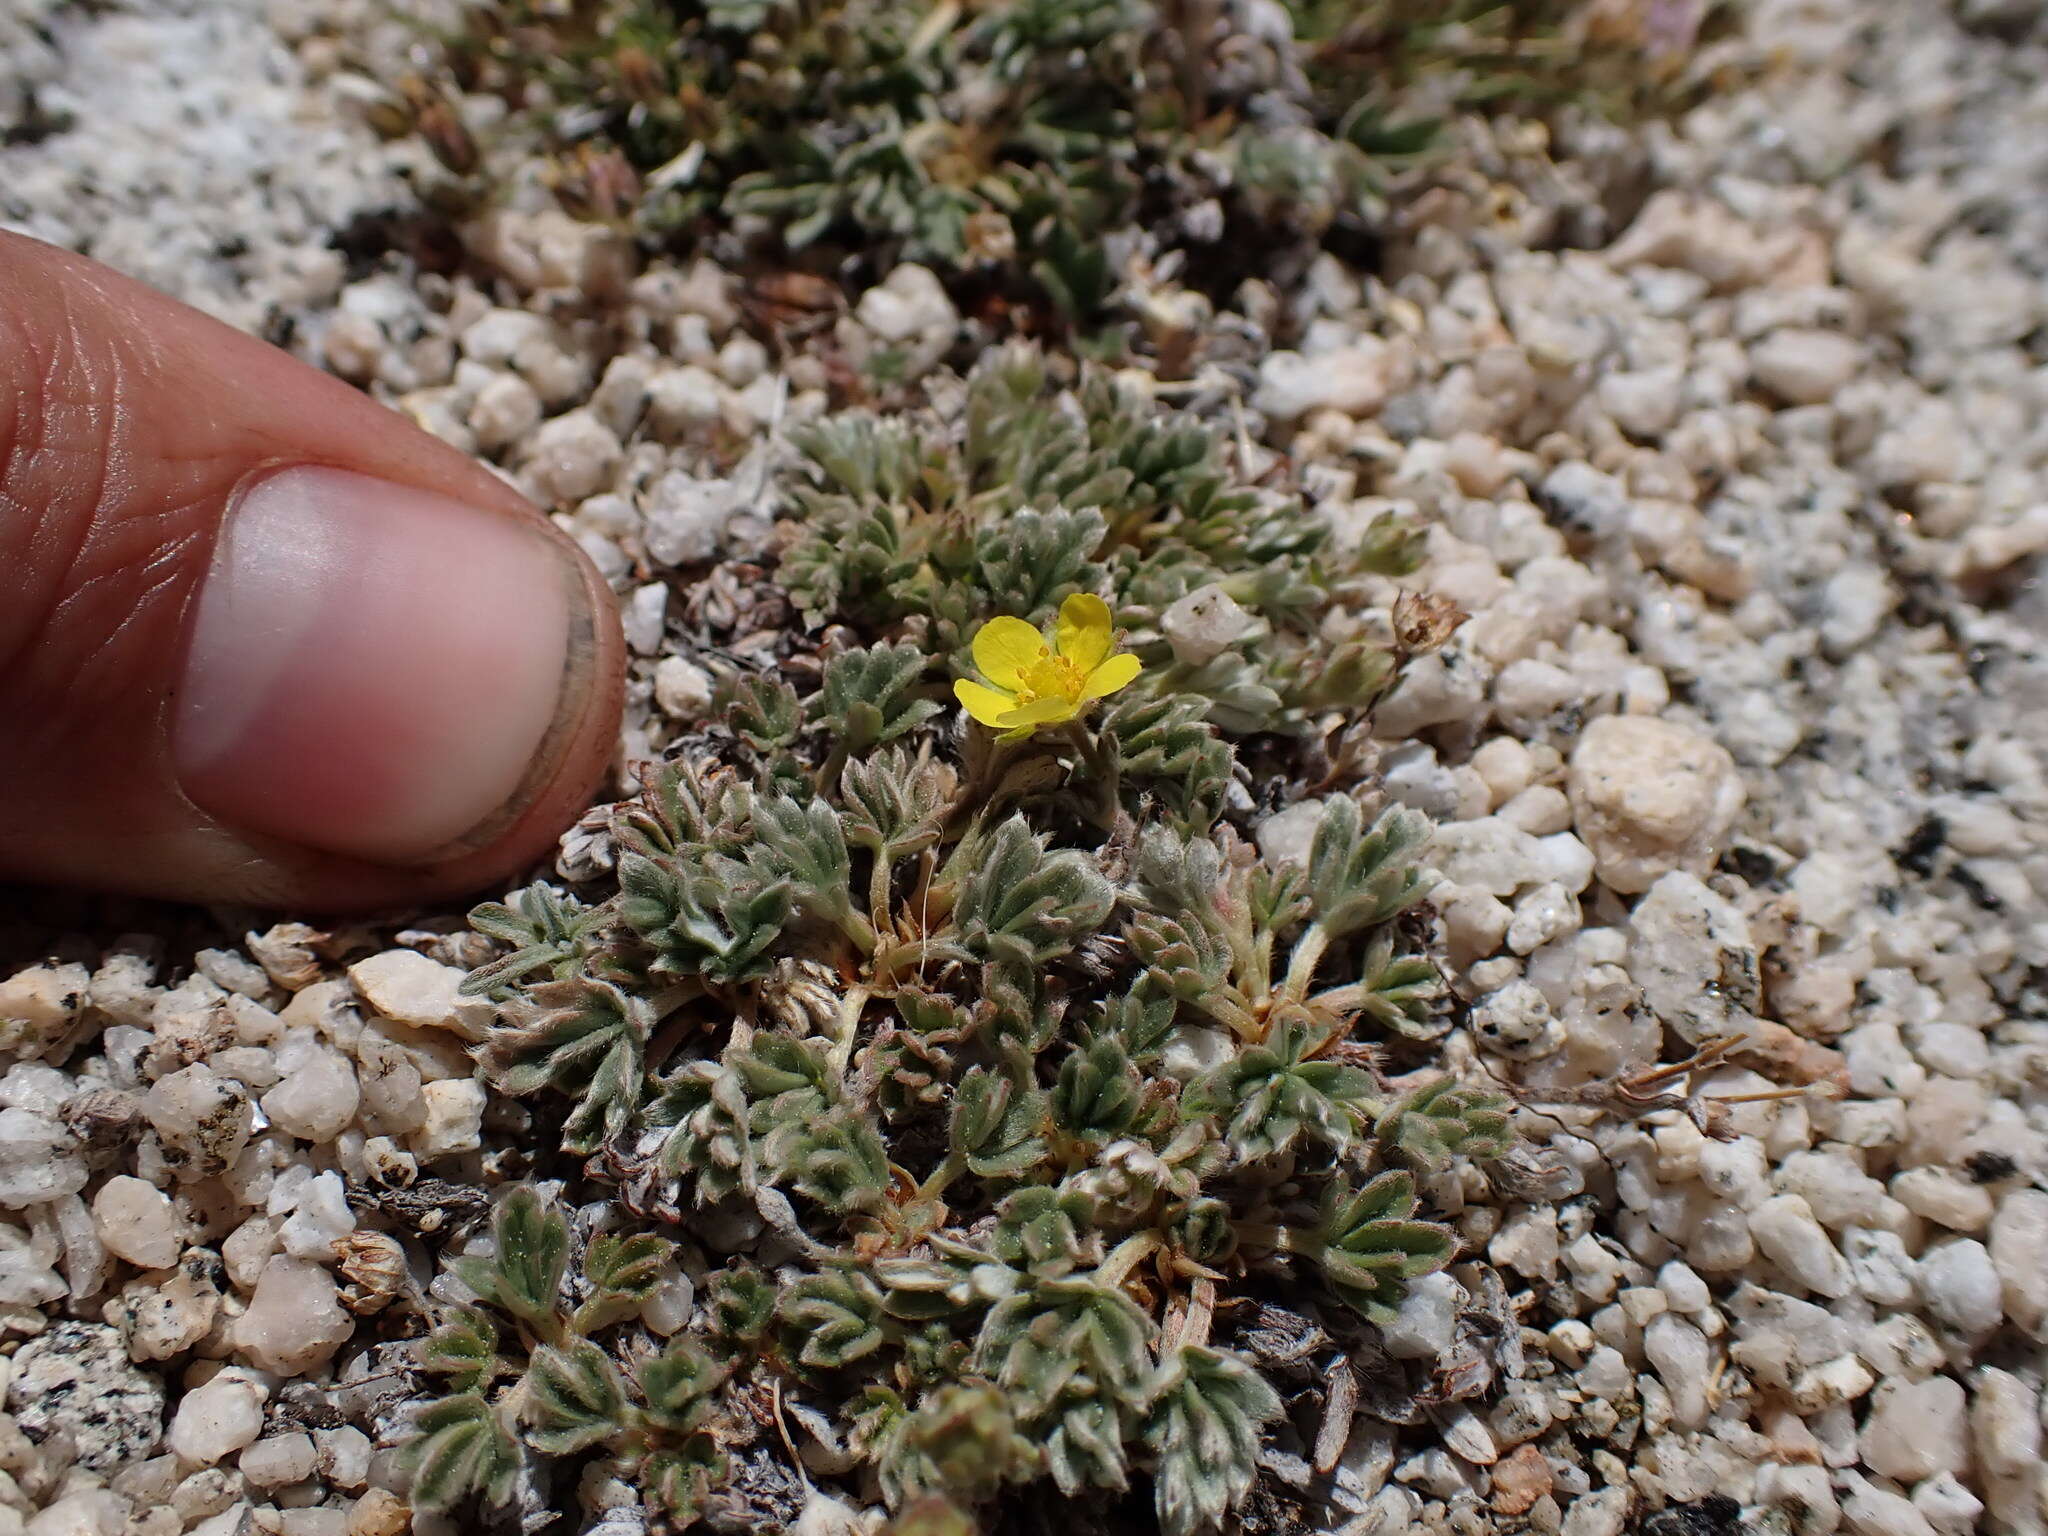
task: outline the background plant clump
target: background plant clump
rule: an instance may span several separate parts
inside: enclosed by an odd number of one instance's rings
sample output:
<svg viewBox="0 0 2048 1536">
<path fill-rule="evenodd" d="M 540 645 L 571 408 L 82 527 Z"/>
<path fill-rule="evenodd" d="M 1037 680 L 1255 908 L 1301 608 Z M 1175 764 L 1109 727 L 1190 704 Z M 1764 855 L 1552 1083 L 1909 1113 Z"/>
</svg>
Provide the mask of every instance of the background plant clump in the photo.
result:
<svg viewBox="0 0 2048 1536">
<path fill-rule="evenodd" d="M 500 1005 L 482 1059 L 503 1092 L 531 1096 L 566 1158 L 537 1164 L 607 1196 L 577 1209 L 524 1188 L 500 1203 L 492 1241 L 441 1279 L 439 1323 L 421 1358 L 445 1388 L 416 1417 L 416 1504 L 572 1502 L 570 1468 L 593 1460 L 682 1525 L 777 1529 L 820 1476 L 902 1511 L 934 1496 L 955 1515 L 1023 1483 L 1093 1500 L 1144 1499 L 1171 1536 L 1216 1525 L 1255 1488 L 1259 1451 L 1315 1360 L 1370 1346 L 1414 1279 L 1453 1261 L 1457 1239 L 1418 1203 L 1428 1180 L 1514 1153 L 1505 1100 L 1426 1068 L 1444 999 L 1417 920 L 1426 822 L 1405 808 L 1372 809 L 1364 731 L 1373 703 L 1458 616 L 1393 596 L 1416 554 L 1413 532 L 1388 519 L 1347 550 L 1286 496 L 1240 483 L 1229 446 L 1092 378 L 1062 390 L 1031 351 L 995 354 L 946 413 L 829 417 L 808 433 L 788 551 L 775 575 L 807 622 L 769 670 L 727 669 L 710 723 L 643 770 L 641 796 L 585 820 L 577 889 L 540 883 L 472 915 L 500 949 L 466 984 Z M 964 718 L 947 694 L 980 624 L 1004 613 L 1043 623 L 1071 593 L 1105 597 L 1142 675 L 1082 718 L 1009 744 Z M 1188 594 L 1227 596 L 1238 638 L 1210 654 L 1161 614 Z M 1302 851 L 1261 853 L 1246 834 L 1273 806 L 1323 796 Z M 687 1326 L 646 1327 L 646 1301 L 687 1254 L 698 1300 Z M 692 1241 L 710 1225 L 741 1234 L 729 1259 Z M 1479 1368 L 1441 1392 L 1469 1396 L 1492 1379 Z"/>
<path fill-rule="evenodd" d="M 1681 34 L 1665 40 L 1630 7 L 1586 7 L 1577 0 L 1293 0 L 1265 5 L 1186 0 L 516 0 L 469 9 L 465 25 L 433 41 L 431 68 L 397 80 L 384 120 L 390 132 L 418 132 L 456 177 L 451 195 L 488 202 L 540 154 L 551 193 L 577 216 L 611 221 L 654 241 L 708 242 L 725 257 L 802 258 L 832 274 L 842 262 L 880 273 L 906 260 L 1006 298 L 1049 303 L 1078 336 L 1097 336 L 1133 250 L 1172 251 L 1216 297 L 1280 259 L 1327 244 L 1369 258 L 1388 176 L 1433 147 L 1458 112 L 1588 110 L 1624 119 L 1672 106 L 1702 5 L 1672 7 Z M 499 103 L 488 115 L 459 109 L 464 95 Z"/>
</svg>

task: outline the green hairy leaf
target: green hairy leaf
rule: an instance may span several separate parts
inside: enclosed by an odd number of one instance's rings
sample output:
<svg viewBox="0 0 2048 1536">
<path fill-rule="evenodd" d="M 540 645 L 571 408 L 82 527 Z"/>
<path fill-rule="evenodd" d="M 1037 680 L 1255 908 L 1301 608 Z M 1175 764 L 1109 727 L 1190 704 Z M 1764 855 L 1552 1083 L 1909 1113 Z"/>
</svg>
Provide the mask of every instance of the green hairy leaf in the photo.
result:
<svg viewBox="0 0 2048 1536">
<path fill-rule="evenodd" d="M 468 919 L 472 928 L 512 948 L 510 953 L 475 969 L 464 978 L 459 990 L 466 996 L 503 997 L 538 971 L 555 981 L 567 980 L 587 961 L 607 915 L 603 908 L 591 908 L 546 884 L 538 882 L 512 894 L 507 903 L 485 903 L 471 909 Z"/>
<path fill-rule="evenodd" d="M 752 1345 L 763 1337 L 773 1320 L 777 1297 L 775 1285 L 755 1267 L 743 1264 L 718 1272 L 707 1285 L 706 1306 L 715 1332 L 721 1337 L 743 1345 Z"/>
<path fill-rule="evenodd" d="M 1104 1034 L 1067 1058 L 1050 1099 L 1053 1120 L 1068 1136 L 1099 1143 L 1113 1139 L 1133 1126 L 1141 1106 L 1142 1083 L 1118 1038 Z"/>
<path fill-rule="evenodd" d="M 776 792 L 755 799 L 753 829 L 756 840 L 747 858 L 765 882 L 787 882 L 798 905 L 828 920 L 837 920 L 850 910 L 847 884 L 851 868 L 838 817 L 824 801 L 801 802 L 786 793 Z"/>
<path fill-rule="evenodd" d="M 493 1218 L 494 1251 L 490 1258 L 459 1260 L 456 1273 L 483 1299 L 530 1326 L 552 1325 L 568 1254 L 568 1229 L 560 1212 L 525 1186 L 516 1186 L 499 1203 Z"/>
<path fill-rule="evenodd" d="M 578 1100 L 567 1124 L 564 1147 L 585 1155 L 620 1133 L 640 1106 L 644 1086 L 644 1051 L 653 1016 L 646 1002 L 607 983 L 583 978 L 536 985 L 512 1016 L 519 1022 L 493 1029 L 480 1055 L 486 1071 L 499 1090 L 520 1097 L 548 1085 Z"/>
<path fill-rule="evenodd" d="M 1071 1273 L 1088 1255 L 1087 1235 L 1093 1224 L 1086 1198 L 1042 1186 L 1030 1186 L 1009 1195 L 998 1209 L 998 1221 L 991 1240 L 991 1249 L 1005 1264 L 1040 1275 L 1055 1276 Z"/>
<path fill-rule="evenodd" d="M 828 1113 L 814 1120 L 793 1120 L 768 1141 L 768 1158 L 789 1178 L 797 1191 L 836 1213 L 877 1210 L 882 1206 L 890 1180 L 888 1160 L 879 1135 L 864 1117 L 850 1109 Z"/>
<path fill-rule="evenodd" d="M 881 1451 L 878 1460 L 884 1495 L 892 1509 L 921 1494 L 940 1493 L 970 1502 L 983 1500 L 1008 1483 L 1034 1474 L 1040 1457 L 1031 1441 L 1017 1432 L 1008 1398 L 987 1382 L 969 1381 L 944 1385 L 923 1398 L 913 1412 L 888 1414 L 876 1427 Z"/>
<path fill-rule="evenodd" d="M 1045 1098 L 1035 1090 L 1018 1088 L 1009 1078 L 977 1066 L 961 1079 L 950 1123 L 951 1146 L 973 1172 L 984 1178 L 1018 1177 L 1047 1156 L 1047 1146 L 1041 1134 L 1046 1118 Z"/>
<path fill-rule="evenodd" d="M 619 917 L 654 953 L 650 970 L 661 977 L 703 976 L 715 982 L 733 983 L 766 973 L 770 963 L 768 952 L 792 914 L 795 898 L 788 880 L 763 881 L 732 861 L 714 858 L 695 865 L 628 855 L 620 861 Z"/>
<path fill-rule="evenodd" d="M 727 1476 L 727 1459 L 708 1435 L 691 1435 L 677 1447 L 650 1451 L 641 1461 L 635 1482 L 655 1507 L 665 1512 L 678 1528 L 686 1528 L 700 1518 L 711 1491 Z"/>
<path fill-rule="evenodd" d="M 518 1449 L 486 1400 L 472 1392 L 430 1403 L 414 1420 L 415 1437 L 406 1445 L 405 1456 L 412 1473 L 410 1499 L 415 1508 L 445 1513 L 473 1497 L 493 1506 L 509 1503 L 519 1465 Z"/>
<path fill-rule="evenodd" d="M 1282 1020 L 1265 1043 L 1245 1048 L 1236 1057 L 1188 1087 L 1181 1100 L 1183 1116 L 1212 1117 L 1220 1122 L 1222 1140 L 1241 1164 L 1259 1163 L 1290 1149 L 1304 1132 L 1340 1155 L 1350 1147 L 1361 1125 L 1377 1107 L 1376 1086 L 1370 1074 L 1355 1066 L 1314 1058 L 1329 1040 L 1298 1020 Z"/>
<path fill-rule="evenodd" d="M 527 1439 L 535 1448 L 551 1455 L 568 1455 L 585 1450 L 614 1434 L 624 1410 L 624 1394 L 616 1369 L 598 1347 L 586 1341 L 577 1341 L 563 1349 L 544 1346 L 534 1353 L 526 1378 Z"/>
<path fill-rule="evenodd" d="M 475 1392 L 488 1385 L 498 1370 L 498 1330 L 488 1314 L 477 1308 L 454 1308 L 443 1315 L 445 1320 L 428 1335 L 421 1348 L 421 1368 L 446 1376 L 449 1391 L 459 1394 Z"/>
<path fill-rule="evenodd" d="M 715 1394 L 730 1372 L 698 1345 L 684 1340 L 643 1362 L 637 1373 L 648 1419 L 669 1431 L 686 1434 L 695 1431 L 709 1414 Z"/>
<path fill-rule="evenodd" d="M 1186 1536 L 1219 1522 L 1250 1490 L 1257 1473 L 1257 1454 L 1261 1428 L 1281 1415 L 1280 1396 L 1249 1364 L 1228 1352 L 1183 1345 L 1163 1365 L 1164 1382 L 1145 1427 L 1145 1441 L 1156 1452 L 1155 1507 L 1165 1536 Z"/>
<path fill-rule="evenodd" d="M 1398 1155 L 1425 1173 L 1438 1172 L 1460 1155 L 1482 1161 L 1503 1157 L 1513 1143 L 1510 1127 L 1511 1102 L 1502 1095 L 1446 1077 L 1419 1090 L 1383 1112 L 1374 1127 L 1374 1136 Z"/>
<path fill-rule="evenodd" d="M 1088 858 L 1071 850 L 1047 852 L 1020 814 L 1000 824 L 990 836 L 979 863 L 963 878 L 953 914 L 965 950 L 977 959 L 1036 967 L 1070 950 L 1077 941 L 1101 927 L 1114 903 L 1114 891 Z"/>
<path fill-rule="evenodd" d="M 611 1325 L 637 1312 L 661 1282 L 664 1266 L 669 1262 L 675 1246 L 666 1239 L 645 1232 L 621 1236 L 608 1233 L 593 1237 L 586 1248 L 582 1268 L 588 1298 L 577 1309 L 571 1326 L 586 1334 Z"/>
<path fill-rule="evenodd" d="M 894 860 L 936 843 L 956 780 L 950 768 L 934 761 L 914 759 L 900 748 L 891 748 L 867 758 L 849 761 L 841 776 L 843 830 L 849 843 Z"/>
<path fill-rule="evenodd" d="M 795 690 L 782 680 L 751 673 L 736 674 L 718 687 L 713 697 L 713 714 L 728 721 L 739 737 L 758 752 L 768 755 L 794 744 L 803 725 L 803 711 Z"/>
<path fill-rule="evenodd" d="M 796 1357 L 805 1365 L 821 1369 L 838 1369 L 874 1353 L 885 1344 L 883 1295 L 873 1279 L 850 1268 L 804 1278 L 784 1290 L 777 1315 L 801 1340 Z"/>
<path fill-rule="evenodd" d="M 821 692 L 813 706 L 813 715 L 836 734 L 847 752 L 859 754 L 905 734 L 936 715 L 942 706 L 934 699 L 917 696 L 915 691 L 929 662 L 921 650 L 912 644 L 886 644 L 843 652 L 826 662 Z"/>
<path fill-rule="evenodd" d="M 1358 804 L 1345 796 L 1328 800 L 1312 841 L 1308 870 L 1309 887 L 1317 923 L 1333 938 L 1341 938 L 1385 922 L 1425 898 L 1432 880 L 1414 859 L 1431 832 L 1427 819 L 1398 805 L 1385 810 L 1367 830 Z"/>
<path fill-rule="evenodd" d="M 1317 1254 L 1324 1276 L 1341 1299 L 1371 1321 L 1383 1325 L 1391 1323 L 1411 1280 L 1444 1268 L 1457 1253 L 1457 1237 L 1448 1227 L 1412 1219 L 1416 1208 L 1413 1179 L 1404 1169 L 1383 1172 L 1353 1192 L 1340 1183 L 1331 1184 L 1316 1233 Z"/>
</svg>

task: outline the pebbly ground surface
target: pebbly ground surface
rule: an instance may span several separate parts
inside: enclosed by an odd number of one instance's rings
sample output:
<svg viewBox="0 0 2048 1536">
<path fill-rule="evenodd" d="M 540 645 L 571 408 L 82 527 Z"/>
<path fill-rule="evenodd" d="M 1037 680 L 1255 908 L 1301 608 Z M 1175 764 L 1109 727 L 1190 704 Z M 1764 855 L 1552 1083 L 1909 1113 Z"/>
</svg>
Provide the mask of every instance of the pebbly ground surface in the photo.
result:
<svg viewBox="0 0 2048 1536">
<path fill-rule="evenodd" d="M 1719 62 L 1729 88 L 1675 126 L 1464 126 L 1458 155 L 1402 194 L 1380 273 L 1321 259 L 1292 292 L 1249 285 L 1222 311 L 1165 287 L 1143 296 L 1187 331 L 1192 381 L 1158 389 L 1296 477 L 1341 531 L 1401 505 L 1429 524 L 1429 563 L 1411 580 L 1471 613 L 1448 649 L 1412 673 L 1376 721 L 1386 792 L 1437 817 L 1441 939 L 1462 1008 L 1447 1060 L 1550 1095 L 1523 1123 L 1570 1162 L 1570 1189 L 1540 1203 L 1446 1188 L 1472 1263 L 1421 1284 L 1388 1342 L 1404 1359 L 1438 1359 L 1490 1267 L 1520 1314 L 1525 1373 L 1500 1399 L 1409 1430 L 1362 1419 L 1336 1472 L 1305 1495 L 1326 1531 L 1761 1532 L 1895 1536 L 2048 1530 L 2042 1447 L 2048 1277 L 2048 501 L 2048 26 L 2027 0 L 1759 0 Z M 0 1535 L 395 1536 L 408 1523 L 395 1459 L 376 1440 L 379 1317 L 425 1278 L 435 1202 L 477 1202 L 519 1165 L 520 1109 L 490 1102 L 462 1049 L 477 1020 L 452 989 L 467 954 L 454 913 L 350 932 L 201 919 L 127 910 L 131 938 L 63 931 L 47 909 L 10 927 L 4 953 L 41 957 L 0 984 Z M 317 360 L 501 468 L 564 521 L 616 584 L 636 658 L 622 763 L 655 750 L 709 707 L 709 676 L 689 637 L 704 604 L 746 604 L 746 562 L 770 544 L 780 432 L 824 408 L 832 371 L 886 346 L 904 355 L 912 400 L 987 340 L 922 268 L 900 268 L 777 360 L 737 275 L 703 262 L 638 264 L 611 234 L 516 201 L 466 229 L 462 258 L 424 270 L 403 237 L 427 163 L 369 130 L 366 62 L 403 58 L 410 37 L 352 3 L 27 5 L 0 10 L 0 222 L 78 247 Z M 1693 1075 L 1687 1104 L 1652 1108 L 1644 1070 L 1730 1032 L 1743 1042 Z M 687 1271 L 659 1299 L 668 1328 L 693 1304 Z M 859 1529 L 867 1516 L 819 1507 L 806 1528 Z"/>
</svg>

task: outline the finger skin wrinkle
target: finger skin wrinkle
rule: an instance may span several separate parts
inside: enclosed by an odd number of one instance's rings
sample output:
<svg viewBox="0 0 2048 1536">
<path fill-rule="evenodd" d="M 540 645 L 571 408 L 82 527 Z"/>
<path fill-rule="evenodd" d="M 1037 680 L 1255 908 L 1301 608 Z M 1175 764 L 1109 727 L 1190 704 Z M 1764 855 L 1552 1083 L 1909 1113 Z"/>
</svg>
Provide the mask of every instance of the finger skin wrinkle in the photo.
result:
<svg viewBox="0 0 2048 1536">
<path fill-rule="evenodd" d="M 107 301 L 90 286 L 45 285 L 39 294 L 32 283 L 0 291 L 0 322 L 11 345 L 11 427 L 0 449 L 0 533 L 18 553 L 6 563 L 18 573 L 0 640 L 0 691 L 21 727 L 16 738 L 27 751 L 59 751 L 61 735 L 97 714 L 115 710 L 139 719 L 161 712 L 170 673 L 151 653 L 176 648 L 209 553 L 206 548 L 233 470 L 210 448 L 211 422 L 194 433 L 191 418 L 169 429 L 136 406 L 161 391 L 162 356 L 146 335 L 93 312 Z"/>
</svg>

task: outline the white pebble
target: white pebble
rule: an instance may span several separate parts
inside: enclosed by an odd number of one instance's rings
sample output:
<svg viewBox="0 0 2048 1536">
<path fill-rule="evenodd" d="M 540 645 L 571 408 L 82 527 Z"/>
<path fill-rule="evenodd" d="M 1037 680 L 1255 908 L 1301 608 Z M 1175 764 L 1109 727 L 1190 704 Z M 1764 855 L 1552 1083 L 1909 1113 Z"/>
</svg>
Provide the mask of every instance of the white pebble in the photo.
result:
<svg viewBox="0 0 2048 1536">
<path fill-rule="evenodd" d="M 316 1261 L 331 1259 L 333 1244 L 356 1229 L 355 1214 L 348 1204 L 341 1174 L 328 1170 L 315 1177 L 300 1194 L 296 1210 L 278 1231 L 278 1240 L 284 1251 L 292 1257 Z"/>
<path fill-rule="evenodd" d="M 1873 1395 L 1870 1413 L 1861 1432 L 1860 1442 L 1864 1463 L 1873 1471 L 1901 1482 L 1915 1482 L 1942 1472 L 1962 1472 L 1968 1465 L 1966 1398 L 1962 1384 L 1946 1376 L 1934 1376 L 1916 1383 L 1893 1378 L 1879 1382 Z"/>
<path fill-rule="evenodd" d="M 221 1174 L 240 1156 L 254 1130 L 255 1108 L 245 1090 L 236 1082 L 220 1077 L 200 1062 L 160 1078 L 144 1098 L 143 1109 L 165 1149 L 167 1162 L 180 1181 L 196 1181 Z"/>
<path fill-rule="evenodd" d="M 109 1179 L 95 1195 L 91 1208 L 95 1228 L 108 1251 L 142 1269 L 159 1270 L 173 1266 L 183 1248 L 183 1224 L 169 1198 L 148 1182 L 124 1174 Z"/>
<path fill-rule="evenodd" d="M 412 1148 L 423 1161 L 478 1149 L 481 1144 L 481 1119 L 487 1100 L 485 1088 L 479 1081 L 450 1079 L 428 1083 L 421 1089 L 426 1108 L 425 1122 L 412 1138 Z"/>
<path fill-rule="evenodd" d="M 316 1046 L 261 1099 L 261 1106 L 275 1128 L 289 1135 L 317 1144 L 332 1141 L 354 1121 L 360 1104 L 360 1091 L 354 1071 L 347 1060 L 336 1051 Z"/>
<path fill-rule="evenodd" d="M 268 1259 L 247 1309 L 234 1325 L 234 1342 L 258 1367 L 285 1376 L 301 1375 L 328 1360 L 353 1331 L 353 1320 L 340 1304 L 333 1280 L 321 1267 L 282 1255 Z"/>
<path fill-rule="evenodd" d="M 672 719 L 686 721 L 701 719 L 710 708 L 713 695 L 713 678 L 701 667 L 683 656 L 667 656 L 657 663 L 654 674 L 655 703 Z"/>
<path fill-rule="evenodd" d="M 312 1476 L 315 1464 L 315 1452 L 311 1437 L 302 1431 L 262 1438 L 243 1450 L 238 1462 L 239 1471 L 252 1483 L 266 1489 L 301 1481 Z"/>
<path fill-rule="evenodd" d="M 465 973 L 412 950 L 393 949 L 357 962 L 348 968 L 348 978 L 372 1009 L 384 1018 L 423 1029 L 448 1030 L 469 1039 L 479 1039 L 493 1012 L 488 1004 L 458 994 Z"/>
<path fill-rule="evenodd" d="M 1903 1170 L 1892 1178 L 1889 1194 L 1911 1212 L 1958 1232 L 1975 1233 L 1983 1230 L 1993 1215 L 1993 1201 L 1990 1192 L 1944 1168 L 1924 1166 Z"/>
<path fill-rule="evenodd" d="M 181 1398 L 166 1435 L 170 1449 L 184 1462 L 195 1467 L 209 1467 L 254 1442 L 262 1430 L 266 1393 L 262 1387 L 245 1373 L 226 1370 Z"/>
<path fill-rule="evenodd" d="M 1709 1409 L 1707 1390 L 1710 1374 L 1711 1351 L 1707 1339 L 1694 1324 L 1668 1311 L 1651 1319 L 1643 1332 L 1643 1352 L 1670 1395 L 1674 1421 L 1682 1427 L 1695 1430 L 1705 1424 Z"/>
<path fill-rule="evenodd" d="M 1760 1248 L 1793 1281 L 1806 1290 L 1832 1298 L 1846 1296 L 1854 1287 L 1848 1263 L 1834 1247 L 1805 1201 L 1796 1195 L 1778 1195 L 1766 1200 L 1748 1215 L 1749 1228 Z"/>
<path fill-rule="evenodd" d="M 1856 374 L 1865 361 L 1862 345 L 1841 333 L 1788 326 L 1774 331 L 1750 347 L 1749 358 L 1753 376 L 1762 387 L 1793 405 L 1827 404 Z"/>
<path fill-rule="evenodd" d="M 1841 1503 L 1842 1514 L 1857 1536 L 1938 1536 L 1928 1519 L 1903 1496 L 1877 1488 L 1852 1471 L 1841 1474 L 1849 1491 Z"/>
<path fill-rule="evenodd" d="M 1936 1245 L 1921 1257 L 1918 1268 L 1919 1285 L 1930 1312 L 1939 1320 L 1963 1335 L 1976 1336 L 1996 1327 L 2003 1315 L 2000 1279 L 1986 1248 L 1975 1240 L 1959 1239 Z"/>
<path fill-rule="evenodd" d="M 1648 890 L 1659 877 L 1677 869 L 1704 876 L 1719 854 L 1722 840 L 1746 796 L 1728 751 L 1688 727 L 1640 716 L 1604 716 L 1588 725 L 1573 753 L 1567 785 L 1576 831 L 1593 852 L 1600 879 L 1612 889 L 1628 894 Z"/>
<path fill-rule="evenodd" d="M 1246 611 L 1219 585 L 1211 584 L 1193 590 L 1167 607 L 1159 620 L 1177 661 L 1192 668 L 1202 666 L 1262 627 L 1256 616 Z"/>
<path fill-rule="evenodd" d="M 318 1474 L 335 1487 L 351 1491 L 363 1487 L 368 1480 L 374 1446 L 368 1436 L 352 1425 L 314 1431 Z"/>
<path fill-rule="evenodd" d="M 1400 1359 L 1434 1360 L 1442 1355 L 1451 1345 L 1458 1307 L 1464 1297 L 1463 1288 L 1450 1275 L 1440 1272 L 1411 1281 L 1393 1322 L 1382 1327 L 1382 1339 L 1390 1353 Z"/>
<path fill-rule="evenodd" d="M 2004 1309 L 2016 1325 L 2041 1340 L 2048 1325 L 2048 1192 L 2027 1188 L 2011 1190 L 1999 1203 L 1989 1234 L 1989 1254 L 2002 1286 Z"/>
</svg>

